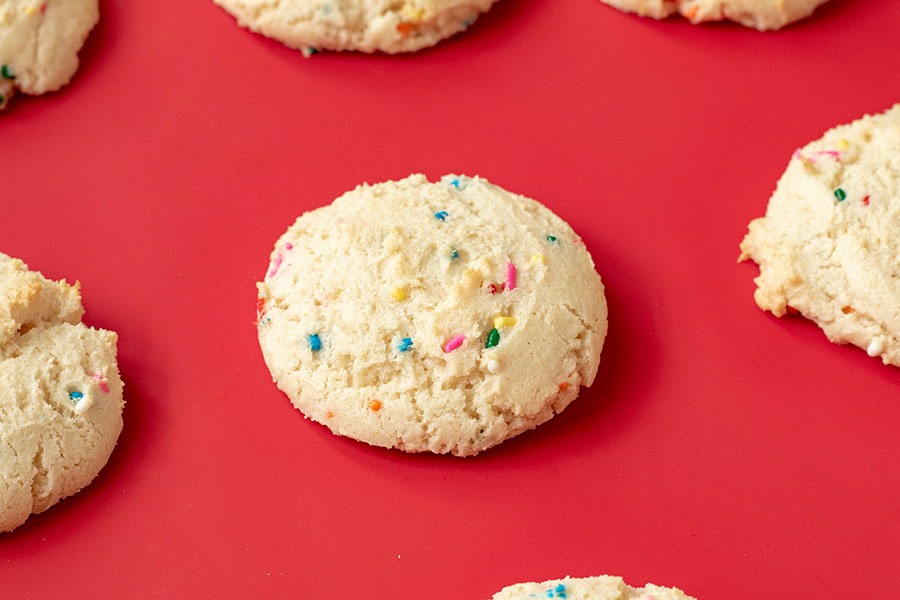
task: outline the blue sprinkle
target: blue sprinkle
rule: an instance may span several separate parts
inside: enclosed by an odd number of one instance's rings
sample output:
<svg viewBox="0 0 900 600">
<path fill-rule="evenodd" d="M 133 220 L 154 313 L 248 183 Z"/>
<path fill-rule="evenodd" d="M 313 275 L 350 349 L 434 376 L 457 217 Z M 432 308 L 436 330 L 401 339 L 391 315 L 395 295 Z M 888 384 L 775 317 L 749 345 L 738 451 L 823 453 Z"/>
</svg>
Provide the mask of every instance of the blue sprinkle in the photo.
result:
<svg viewBox="0 0 900 600">
<path fill-rule="evenodd" d="M 82 398 L 83 398 L 83 394 L 82 393 L 77 391 L 74 391 L 69 393 L 70 400 L 74 402 L 76 402 Z"/>
<path fill-rule="evenodd" d="M 408 337 L 402 340 L 398 346 L 398 350 L 401 352 L 405 352 L 409 350 L 412 346 L 414 342 Z"/>
<path fill-rule="evenodd" d="M 322 344 L 318 334 L 312 334 L 308 336 L 308 340 L 310 345 L 311 350 L 315 352 L 321 350 Z"/>
<path fill-rule="evenodd" d="M 458 259 L 459 257 L 458 251 L 454 249 L 454 250 L 451 251 L 449 255 L 449 258 L 453 260 Z"/>
<path fill-rule="evenodd" d="M 460 189 L 460 182 L 459 178 L 456 178 L 450 182 L 450 184 L 458 189 Z"/>
<path fill-rule="evenodd" d="M 434 217 L 439 220 L 443 222 L 448 215 L 447 211 L 440 211 L 435 213 L 434 212 Z"/>
</svg>

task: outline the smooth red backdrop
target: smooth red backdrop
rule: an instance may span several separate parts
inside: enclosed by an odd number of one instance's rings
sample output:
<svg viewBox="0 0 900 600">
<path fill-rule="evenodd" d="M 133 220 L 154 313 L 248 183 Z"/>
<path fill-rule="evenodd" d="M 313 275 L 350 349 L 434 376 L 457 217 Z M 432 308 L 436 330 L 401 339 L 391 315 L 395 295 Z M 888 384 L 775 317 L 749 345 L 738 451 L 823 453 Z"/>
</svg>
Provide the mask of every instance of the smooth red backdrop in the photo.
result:
<svg viewBox="0 0 900 600">
<path fill-rule="evenodd" d="M 65 91 L 38 99 L 17 97 L 0 119 L 0 248 L 51 277 L 82 281 L 88 324 L 118 331 L 120 366 L 126 388 L 125 430 L 107 467 L 90 487 L 0 538 L 0 597 L 288 597 L 483 600 L 507 584 L 572 575 L 619 574 L 632 583 L 674 584 L 702 600 L 883 598 L 900 593 L 900 372 L 854 348 L 832 346 L 815 326 L 799 318 L 776 319 L 754 307 L 754 265 L 735 263 L 749 220 L 760 215 L 793 150 L 831 127 L 900 101 L 900 2 L 832 0 L 807 21 L 772 34 L 729 25 L 692 26 L 679 18 L 660 23 L 623 14 L 593 0 L 502 0 L 466 34 L 411 56 L 317 55 L 311 59 L 243 29 L 210 1 L 103 2 L 103 18 L 82 53 L 82 69 Z M 340 439 L 302 417 L 272 384 L 255 340 L 255 282 L 263 276 L 273 242 L 296 217 L 360 183 L 399 178 L 414 172 L 476 174 L 549 205 L 583 236 L 607 287 L 611 322 L 596 384 L 554 421 L 472 459 L 407 454 Z"/>
</svg>

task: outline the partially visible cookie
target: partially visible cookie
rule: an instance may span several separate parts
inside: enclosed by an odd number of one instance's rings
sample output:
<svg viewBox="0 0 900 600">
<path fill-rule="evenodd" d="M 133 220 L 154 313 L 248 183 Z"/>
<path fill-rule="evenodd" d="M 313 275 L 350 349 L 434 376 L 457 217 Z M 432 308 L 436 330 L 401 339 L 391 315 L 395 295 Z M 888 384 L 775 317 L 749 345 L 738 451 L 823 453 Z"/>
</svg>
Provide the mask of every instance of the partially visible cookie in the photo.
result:
<svg viewBox="0 0 900 600">
<path fill-rule="evenodd" d="M 536 583 L 532 582 L 508 586 L 493 596 L 491 600 L 527 600 L 533 598 L 554 598 L 572 600 L 695 600 L 677 588 L 667 588 L 649 584 L 642 588 L 634 588 L 625 584 L 622 578 L 607 575 L 587 578 L 567 578 Z"/>
<path fill-rule="evenodd" d="M 601 0 L 621 10 L 659 19 L 663 19 L 678 12 L 694 23 L 709 21 L 732 20 L 745 26 L 761 30 L 775 30 L 801 19 L 808 17 L 819 6 L 828 0 Z"/>
<path fill-rule="evenodd" d="M 900 366 L 900 103 L 881 115 L 869 116 L 829 130 L 823 137 L 796 151 L 769 202 L 765 217 L 753 220 L 741 245 L 740 260 L 751 259 L 761 266 L 754 297 L 759 307 L 780 317 L 791 310 L 816 322 L 832 342 L 853 344 L 891 364 Z"/>
<path fill-rule="evenodd" d="M 276 384 L 305 415 L 335 432 L 373 445 L 402 449 L 470 456 L 551 419 L 594 381 L 607 328 L 607 310 L 601 280 L 582 241 L 564 221 L 538 202 L 506 191 L 478 177 L 447 176 L 432 184 L 421 174 L 400 181 L 359 186 L 327 206 L 302 215 L 276 243 L 264 282 L 259 284 L 258 331 L 262 352 Z"/>
<path fill-rule="evenodd" d="M 64 497 L 74 494 L 91 482 L 107 461 L 122 428 L 123 389 L 116 363 L 116 333 L 86 327 L 80 322 L 83 312 L 78 285 L 47 280 L 38 273 L 29 271 L 23 262 L 0 253 L 0 531 L 9 531 L 21 524 L 31 515 L 44 511 Z"/>
<path fill-rule="evenodd" d="M 89 32 L 99 20 L 98 0 L 0 0 L 0 109 L 4 108 L 15 89 L 35 95 L 57 90 L 69 81 L 78 68 L 78 54 Z"/>
<path fill-rule="evenodd" d="M 316 51 L 323 50 L 398 53 L 414 51 L 427 47 L 468 28 L 482 12 L 487 11 L 496 0 L 411 0 L 405 1 L 381 0 L 294 0 L 290 2 L 273 2 L 269 0 L 213 0 L 220 6 L 237 18 L 239 24 L 249 29 L 280 41 L 290 47 L 301 50 L 307 56 Z"/>
</svg>

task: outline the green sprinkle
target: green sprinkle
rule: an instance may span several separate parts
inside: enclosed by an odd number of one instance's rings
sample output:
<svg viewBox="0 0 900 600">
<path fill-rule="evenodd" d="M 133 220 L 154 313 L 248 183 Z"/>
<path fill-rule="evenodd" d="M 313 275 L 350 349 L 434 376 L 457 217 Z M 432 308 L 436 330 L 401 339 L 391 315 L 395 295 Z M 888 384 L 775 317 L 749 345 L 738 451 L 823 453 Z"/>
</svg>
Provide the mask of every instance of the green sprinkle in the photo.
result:
<svg viewBox="0 0 900 600">
<path fill-rule="evenodd" d="M 487 339 L 485 347 L 490 348 L 498 345 L 500 337 L 498 330 L 494 327 L 490 332 Z"/>
<path fill-rule="evenodd" d="M 556 242 L 557 240 L 557 238 L 556 237 L 552 235 L 549 235 L 545 238 L 550 242 Z"/>
<path fill-rule="evenodd" d="M 834 194 L 838 201 L 843 201 L 846 199 L 846 195 L 845 191 L 841 188 L 837 188 L 834 192 Z"/>
<path fill-rule="evenodd" d="M 4 98 L 1 93 L 0 96 L 0 105 L 2 105 L 4 101 Z"/>
<path fill-rule="evenodd" d="M 0 73 L 3 79 L 15 79 L 15 75 L 13 75 L 9 69 L 8 65 L 3 64 L 0 68 Z"/>
</svg>

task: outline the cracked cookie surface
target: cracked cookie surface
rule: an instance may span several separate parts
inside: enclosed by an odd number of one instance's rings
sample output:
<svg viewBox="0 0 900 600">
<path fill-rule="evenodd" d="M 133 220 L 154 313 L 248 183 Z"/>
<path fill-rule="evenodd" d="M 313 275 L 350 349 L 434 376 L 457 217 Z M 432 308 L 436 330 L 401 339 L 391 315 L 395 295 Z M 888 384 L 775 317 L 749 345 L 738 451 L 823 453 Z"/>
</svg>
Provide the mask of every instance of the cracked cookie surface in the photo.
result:
<svg viewBox="0 0 900 600">
<path fill-rule="evenodd" d="M 57 90 L 69 81 L 78 68 L 78 53 L 89 33 L 99 19 L 99 0 L 0 0 L 0 108 L 4 107 L 16 89 L 28 94 L 36 95 Z"/>
<path fill-rule="evenodd" d="M 769 202 L 765 217 L 752 221 L 741 245 L 740 260 L 753 259 L 761 268 L 754 297 L 759 307 L 779 316 L 794 310 L 817 323 L 832 342 L 857 345 L 886 363 L 900 366 L 900 103 L 888 111 L 833 128 L 821 138 L 796 151 Z"/>
<path fill-rule="evenodd" d="M 677 588 L 667 588 L 649 584 L 642 588 L 636 588 L 626 585 L 622 578 L 607 575 L 587 578 L 566 578 L 535 583 L 535 582 L 516 584 L 505 588 L 493 596 L 491 600 L 527 600 L 533 598 L 557 598 L 571 600 L 695 600 Z"/>
<path fill-rule="evenodd" d="M 122 427 L 122 385 L 116 365 L 116 333 L 86 327 L 80 322 L 83 312 L 78 285 L 47 280 L 38 273 L 29 271 L 23 262 L 0 253 L 0 531 L 9 531 L 20 525 L 32 514 L 42 512 L 63 498 L 75 493 L 91 482 L 108 460 Z"/>
<path fill-rule="evenodd" d="M 601 280 L 583 243 L 568 224 L 534 200 L 505 191 L 483 179 L 449 175 L 434 184 L 421 175 L 412 175 L 404 180 L 357 187 L 325 207 L 303 214 L 278 241 L 259 291 L 257 325 L 261 349 L 276 384 L 306 416 L 340 434 L 375 445 L 410 451 L 472 455 L 553 418 L 577 396 L 580 386 L 593 384 L 607 327 L 607 310 Z"/>
<path fill-rule="evenodd" d="M 624 11 L 658 19 L 663 19 L 678 12 L 695 24 L 707 21 L 730 20 L 758 30 L 775 30 L 811 15 L 816 8 L 828 0 L 601 0 L 607 4 Z"/>
<path fill-rule="evenodd" d="M 481 13 L 487 11 L 496 0 L 259 0 L 215 0 L 213 1 L 233 15 L 241 26 L 275 39 L 308 55 L 318 50 L 349 50 L 392 53 L 409 52 L 428 47 L 471 26 Z"/>
</svg>

